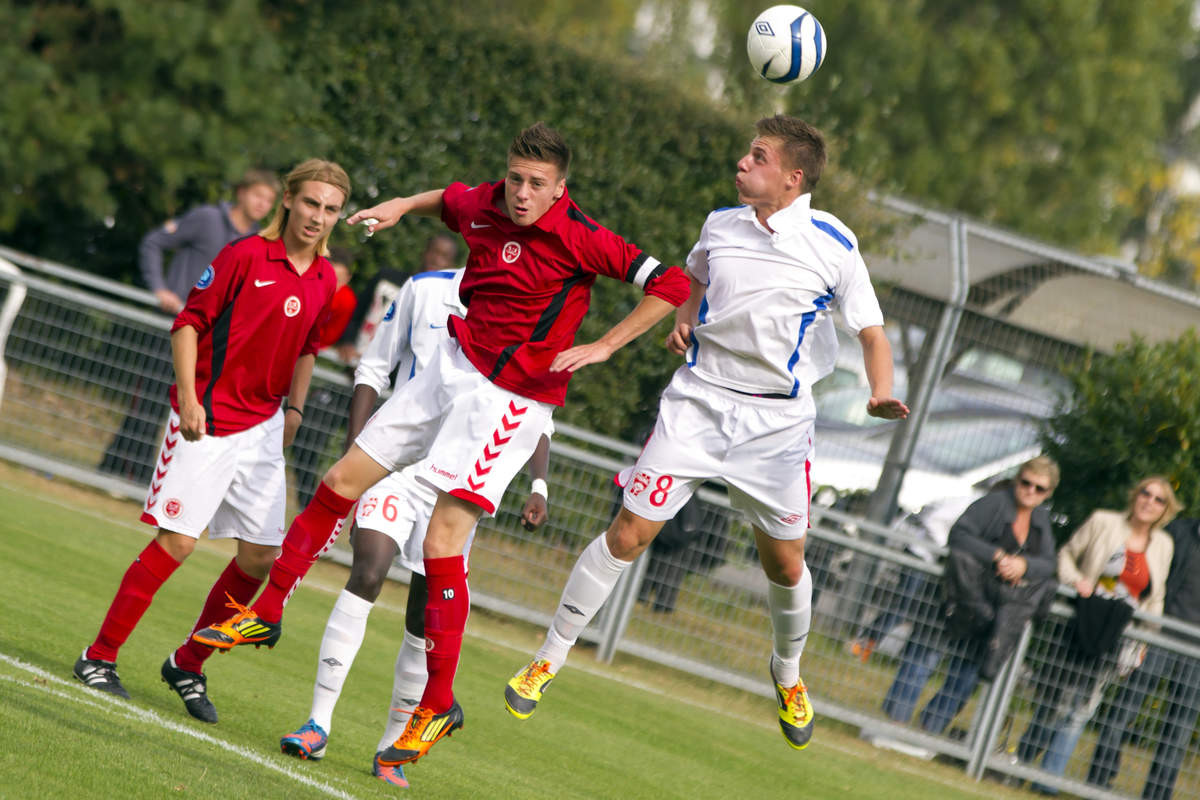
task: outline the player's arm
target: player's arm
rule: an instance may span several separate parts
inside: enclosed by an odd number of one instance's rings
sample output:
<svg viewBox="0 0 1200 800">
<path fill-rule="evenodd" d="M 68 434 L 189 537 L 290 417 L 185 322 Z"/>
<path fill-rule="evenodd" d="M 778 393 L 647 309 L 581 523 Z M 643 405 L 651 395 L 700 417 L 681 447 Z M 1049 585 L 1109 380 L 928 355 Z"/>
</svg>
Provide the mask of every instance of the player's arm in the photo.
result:
<svg viewBox="0 0 1200 800">
<path fill-rule="evenodd" d="M 416 310 L 416 299 L 413 281 L 408 280 L 403 285 L 361 356 L 355 371 L 353 395 L 351 399 L 345 445 L 347 451 L 369 419 L 379 396 L 390 384 L 391 376 L 403 358 L 413 354 L 410 335 Z"/>
<path fill-rule="evenodd" d="M 548 472 L 550 438 L 543 433 L 528 463 L 529 474 L 532 482 L 532 490 L 522 510 L 522 525 L 531 532 L 544 524 L 548 516 L 548 502 L 546 480 Z"/>
<path fill-rule="evenodd" d="M 374 206 L 357 212 L 347 219 L 347 224 L 354 225 L 371 218 L 378 221 L 365 227 L 367 234 L 372 235 L 376 232 L 393 226 L 404 216 L 408 214 L 437 217 L 441 215 L 444 189 L 436 189 L 405 197 L 397 197 Z"/>
<path fill-rule="evenodd" d="M 868 415 L 886 419 L 901 419 L 907 417 L 909 410 L 905 404 L 892 396 L 893 382 L 893 361 L 891 347 L 882 326 L 869 326 L 859 332 L 858 337 L 863 351 L 864 365 L 871 392 L 867 407 Z"/>
<path fill-rule="evenodd" d="M 685 270 L 689 278 L 690 284 L 690 293 L 688 299 L 676 308 L 675 319 L 675 327 L 668 336 L 665 343 L 668 350 L 677 355 L 684 355 L 690 344 L 690 338 L 692 330 L 697 323 L 699 310 L 706 288 L 705 284 L 698 280 L 689 270 Z"/>
<path fill-rule="evenodd" d="M 284 422 L 283 446 L 287 447 L 291 445 L 302 422 L 304 407 L 309 390 L 315 362 L 315 353 L 308 353 L 300 356 L 295 365 L 287 398 Z"/>
<path fill-rule="evenodd" d="M 647 294 L 625 318 L 594 342 L 570 348 L 559 353 L 550 366 L 550 372 L 568 371 L 573 372 L 586 365 L 605 361 L 618 349 L 647 331 L 671 312 L 675 305 L 658 297 Z"/>
<path fill-rule="evenodd" d="M 195 328 L 189 325 L 185 325 L 173 331 L 171 335 L 171 343 L 181 425 L 180 429 L 185 441 L 196 441 L 204 437 L 206 426 L 206 413 L 196 394 L 195 373 L 198 350 L 198 334 Z"/>
</svg>

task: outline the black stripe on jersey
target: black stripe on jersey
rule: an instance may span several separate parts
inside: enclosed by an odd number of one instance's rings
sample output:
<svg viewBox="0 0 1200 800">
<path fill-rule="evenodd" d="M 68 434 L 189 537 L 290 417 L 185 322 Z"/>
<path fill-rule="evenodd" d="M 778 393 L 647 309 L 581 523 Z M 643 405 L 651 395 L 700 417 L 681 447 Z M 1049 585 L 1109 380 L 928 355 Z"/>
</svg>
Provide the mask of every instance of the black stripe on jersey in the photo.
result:
<svg viewBox="0 0 1200 800">
<path fill-rule="evenodd" d="M 638 271 L 649 256 L 644 251 L 632 260 L 628 268 L 624 281 L 630 283 L 634 282 L 636 276 Z"/>
<path fill-rule="evenodd" d="M 567 217 L 582 224 L 591 231 L 597 231 L 599 226 L 588 218 L 575 206 L 569 206 L 567 212 Z"/>
<path fill-rule="evenodd" d="M 207 432 L 211 435 L 215 435 L 215 418 L 212 401 L 215 386 L 223 371 L 224 362 L 227 354 L 234 303 L 230 302 L 222 311 L 214 323 L 210 332 L 212 356 L 210 379 L 204 393 L 203 403 L 206 413 L 206 422 Z"/>
<path fill-rule="evenodd" d="M 670 268 L 667 264 L 660 263 L 647 277 L 644 283 L 644 287 L 650 287 L 656 279 L 665 273 Z"/>
<path fill-rule="evenodd" d="M 514 344 L 505 348 L 498 357 L 491 372 L 488 376 L 489 381 L 494 380 L 499 374 L 515 352 L 519 348 L 520 344 Z"/>
<path fill-rule="evenodd" d="M 544 341 L 561 312 L 567 298 L 576 285 L 587 277 L 587 274 L 577 267 L 575 274 L 564 280 L 560 290 L 553 296 L 540 316 L 529 338 L 530 342 Z"/>
</svg>

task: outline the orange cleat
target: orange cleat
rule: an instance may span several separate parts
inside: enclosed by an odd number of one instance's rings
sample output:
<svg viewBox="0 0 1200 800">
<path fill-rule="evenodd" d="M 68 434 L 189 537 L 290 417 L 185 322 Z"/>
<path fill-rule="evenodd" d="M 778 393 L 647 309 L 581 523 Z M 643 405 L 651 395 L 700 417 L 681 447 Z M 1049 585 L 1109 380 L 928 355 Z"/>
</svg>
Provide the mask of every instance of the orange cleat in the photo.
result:
<svg viewBox="0 0 1200 800">
<path fill-rule="evenodd" d="M 262 620 L 255 612 L 239 603 L 227 594 L 230 601 L 226 606 L 235 609 L 239 613 L 225 621 L 202 629 L 192 634 L 192 639 L 199 643 L 223 651 L 227 651 L 238 645 L 253 644 L 257 648 L 264 644 L 271 648 L 276 645 L 281 635 L 281 622 L 272 623 Z"/>
</svg>

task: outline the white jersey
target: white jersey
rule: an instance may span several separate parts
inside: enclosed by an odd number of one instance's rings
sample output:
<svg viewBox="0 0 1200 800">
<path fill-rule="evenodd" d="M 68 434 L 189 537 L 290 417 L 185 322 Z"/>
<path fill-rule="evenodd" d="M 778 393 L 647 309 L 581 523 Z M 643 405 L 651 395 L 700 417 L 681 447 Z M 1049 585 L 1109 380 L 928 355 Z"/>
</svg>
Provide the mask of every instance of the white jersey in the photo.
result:
<svg viewBox="0 0 1200 800">
<path fill-rule="evenodd" d="M 466 309 L 458 296 L 464 269 L 421 272 L 413 276 L 403 285 L 380 322 L 355 371 L 355 384 L 369 385 L 381 394 L 390 386 L 390 375 L 395 371 L 397 384 L 405 382 L 426 366 L 446 336 L 447 317 L 451 314 L 465 315 Z"/>
<path fill-rule="evenodd" d="M 713 384 L 745 393 L 810 396 L 812 384 L 832 371 L 838 348 L 830 310 L 836 306 L 855 335 L 866 327 L 883 325 L 883 317 L 853 233 L 833 215 L 810 208 L 811 195 L 806 193 L 768 219 L 771 231 L 762 225 L 749 205 L 710 212 L 687 262 L 688 272 L 706 286 L 686 363 L 695 375 Z"/>
</svg>

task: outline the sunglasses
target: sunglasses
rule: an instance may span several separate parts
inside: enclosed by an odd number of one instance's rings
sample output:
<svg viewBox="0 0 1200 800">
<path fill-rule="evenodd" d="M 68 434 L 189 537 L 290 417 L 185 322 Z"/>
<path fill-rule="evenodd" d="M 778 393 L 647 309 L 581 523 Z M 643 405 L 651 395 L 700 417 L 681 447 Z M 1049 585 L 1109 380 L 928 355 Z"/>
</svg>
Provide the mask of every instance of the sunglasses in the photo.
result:
<svg viewBox="0 0 1200 800">
<path fill-rule="evenodd" d="M 1147 488 L 1143 488 L 1139 491 L 1139 495 L 1153 501 L 1158 505 L 1166 507 L 1167 502 L 1166 498 L 1155 494 Z"/>
<path fill-rule="evenodd" d="M 1020 477 L 1018 480 L 1020 485 L 1025 488 L 1034 490 L 1041 495 L 1050 491 L 1050 487 L 1041 485 L 1024 477 Z"/>
</svg>

